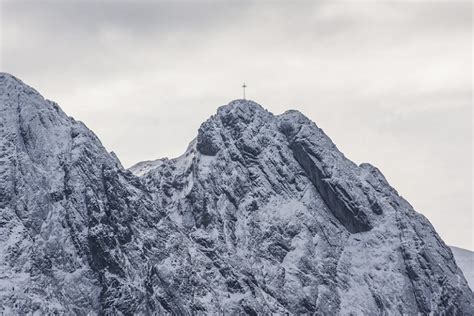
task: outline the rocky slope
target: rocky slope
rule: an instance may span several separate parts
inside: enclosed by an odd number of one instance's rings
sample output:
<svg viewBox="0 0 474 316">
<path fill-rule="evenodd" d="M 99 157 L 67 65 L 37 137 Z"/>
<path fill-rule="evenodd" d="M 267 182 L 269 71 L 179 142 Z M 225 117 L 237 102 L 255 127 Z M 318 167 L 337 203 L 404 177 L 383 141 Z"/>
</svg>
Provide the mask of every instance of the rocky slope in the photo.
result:
<svg viewBox="0 0 474 316">
<path fill-rule="evenodd" d="M 292 110 L 276 117 L 252 101 L 237 100 L 223 107 L 201 126 L 197 138 L 180 158 L 141 163 L 129 171 L 124 169 L 114 155 L 107 152 L 95 135 L 82 124 L 65 115 L 55 103 L 45 100 L 34 90 L 8 74 L 0 74 L 0 303 L 5 314 L 33 313 L 122 314 L 263 313 L 379 314 L 384 312 L 413 314 L 426 313 L 473 314 L 473 296 L 449 249 L 437 235 L 430 223 L 397 194 L 376 168 L 368 164 L 356 165 L 346 158 L 320 129 L 300 113 Z"/>
</svg>

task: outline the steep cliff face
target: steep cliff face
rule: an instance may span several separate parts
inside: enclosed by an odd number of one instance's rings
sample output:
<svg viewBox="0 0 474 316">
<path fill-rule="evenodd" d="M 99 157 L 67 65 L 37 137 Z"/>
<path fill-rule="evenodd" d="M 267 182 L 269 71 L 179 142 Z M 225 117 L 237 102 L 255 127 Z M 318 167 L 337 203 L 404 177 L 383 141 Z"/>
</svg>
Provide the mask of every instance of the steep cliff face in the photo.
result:
<svg viewBox="0 0 474 316">
<path fill-rule="evenodd" d="M 344 157 L 323 131 L 299 112 L 290 111 L 276 117 L 252 101 L 238 100 L 220 108 L 217 113 L 202 125 L 197 138 L 182 157 L 172 160 L 165 160 L 141 176 L 147 187 L 155 188 L 155 197 L 173 220 L 192 236 L 197 233 L 199 249 L 226 268 L 219 277 L 225 277 L 224 285 L 218 282 L 221 291 L 231 293 L 225 304 L 217 305 L 213 311 L 221 309 L 235 312 L 241 310 L 260 312 L 328 313 L 341 312 L 377 313 L 387 311 L 397 313 L 462 312 L 472 310 L 472 295 L 454 262 L 451 252 L 443 243 L 427 220 L 416 212 L 388 183 L 376 168 L 368 164 L 356 165 Z"/>
<path fill-rule="evenodd" d="M 456 314 L 473 313 L 473 296 L 451 253 L 426 219 L 414 211 L 407 201 L 400 197 L 376 168 L 368 164 L 356 165 L 344 157 L 323 131 L 300 113 L 292 110 L 276 117 L 252 101 L 238 100 L 218 109 L 218 113 L 202 124 L 196 138 L 181 157 L 141 163 L 125 171 L 115 156 L 108 153 L 94 134 L 82 124 L 65 115 L 55 103 L 43 99 L 37 92 L 10 75 L 0 74 L 0 305 L 6 313 L 48 312 L 149 314 L 154 313 L 266 313 L 377 314 L 382 312 L 415 314 L 430 312 Z"/>
</svg>

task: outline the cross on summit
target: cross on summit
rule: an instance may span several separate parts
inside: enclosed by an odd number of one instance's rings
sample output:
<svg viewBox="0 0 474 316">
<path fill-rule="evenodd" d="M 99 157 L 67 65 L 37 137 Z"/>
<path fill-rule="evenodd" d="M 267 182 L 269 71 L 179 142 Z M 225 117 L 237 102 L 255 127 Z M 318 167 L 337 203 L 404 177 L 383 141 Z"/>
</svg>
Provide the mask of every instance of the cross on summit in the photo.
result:
<svg viewBox="0 0 474 316">
<path fill-rule="evenodd" d="M 243 90 L 243 98 L 245 101 L 246 98 L 245 89 L 247 86 L 244 82 L 242 86 Z"/>
</svg>

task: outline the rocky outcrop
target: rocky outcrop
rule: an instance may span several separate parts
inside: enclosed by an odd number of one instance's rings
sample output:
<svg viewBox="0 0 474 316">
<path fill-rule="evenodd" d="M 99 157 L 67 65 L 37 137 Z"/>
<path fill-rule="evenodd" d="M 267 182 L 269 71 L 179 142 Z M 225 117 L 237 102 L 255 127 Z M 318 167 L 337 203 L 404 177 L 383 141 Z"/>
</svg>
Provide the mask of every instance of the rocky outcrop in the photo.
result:
<svg viewBox="0 0 474 316">
<path fill-rule="evenodd" d="M 293 152 L 294 157 L 318 191 L 320 195 L 333 214 L 348 231 L 355 233 L 367 231 L 372 228 L 365 210 L 357 203 L 357 196 L 366 194 L 362 192 L 357 192 L 353 195 L 350 187 L 360 187 L 360 182 L 355 181 L 357 177 L 349 178 L 350 182 L 345 182 L 337 181 L 337 174 L 333 179 L 333 166 L 338 164 L 333 159 L 344 160 L 336 155 L 328 162 L 322 157 L 328 157 L 327 149 L 311 142 L 312 139 L 323 138 L 321 130 L 311 124 L 307 119 L 297 112 L 289 112 L 281 117 L 280 129 L 287 137 L 289 143 L 289 147 Z M 331 148 L 337 153 L 336 147 L 327 140 Z M 381 215 L 381 208 L 376 208 L 374 213 Z M 302 129 L 303 125 L 311 128 Z"/>
<path fill-rule="evenodd" d="M 300 113 L 291 110 L 277 117 L 250 100 L 237 100 L 219 108 L 216 114 L 202 125 L 195 140 L 181 157 L 141 163 L 129 170 L 123 169 L 115 155 L 107 152 L 95 135 L 82 124 L 65 115 L 55 103 L 44 99 L 34 90 L 10 75 L 2 74 L 0 80 L 0 300 L 4 314 L 51 313 L 100 314 L 262 314 L 279 313 L 302 314 L 469 314 L 473 312 L 473 296 L 451 253 L 425 218 L 417 213 L 387 182 L 379 170 L 368 164 L 356 165 L 347 159 L 318 127 Z"/>
</svg>

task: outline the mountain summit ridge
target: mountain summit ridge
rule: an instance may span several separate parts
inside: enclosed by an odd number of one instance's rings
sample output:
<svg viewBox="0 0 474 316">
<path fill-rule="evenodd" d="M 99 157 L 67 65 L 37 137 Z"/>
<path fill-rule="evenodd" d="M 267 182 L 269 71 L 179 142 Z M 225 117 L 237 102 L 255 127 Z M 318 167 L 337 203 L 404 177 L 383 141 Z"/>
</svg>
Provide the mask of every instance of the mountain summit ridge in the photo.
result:
<svg viewBox="0 0 474 316">
<path fill-rule="evenodd" d="M 0 300 L 4 313 L 147 314 L 160 313 L 182 314 L 205 313 L 256 314 L 279 313 L 364 314 L 473 313 L 473 295 L 454 259 L 451 251 L 438 236 L 428 220 L 418 213 L 391 187 L 378 169 L 368 164 L 357 165 L 346 158 L 317 125 L 296 110 L 274 115 L 253 101 L 240 99 L 223 106 L 199 128 L 198 135 L 181 157 L 141 163 L 127 170 L 122 167 L 115 155 L 108 153 L 99 140 L 85 125 L 65 115 L 55 103 L 43 99 L 36 91 L 10 75 L 0 74 Z"/>
</svg>

